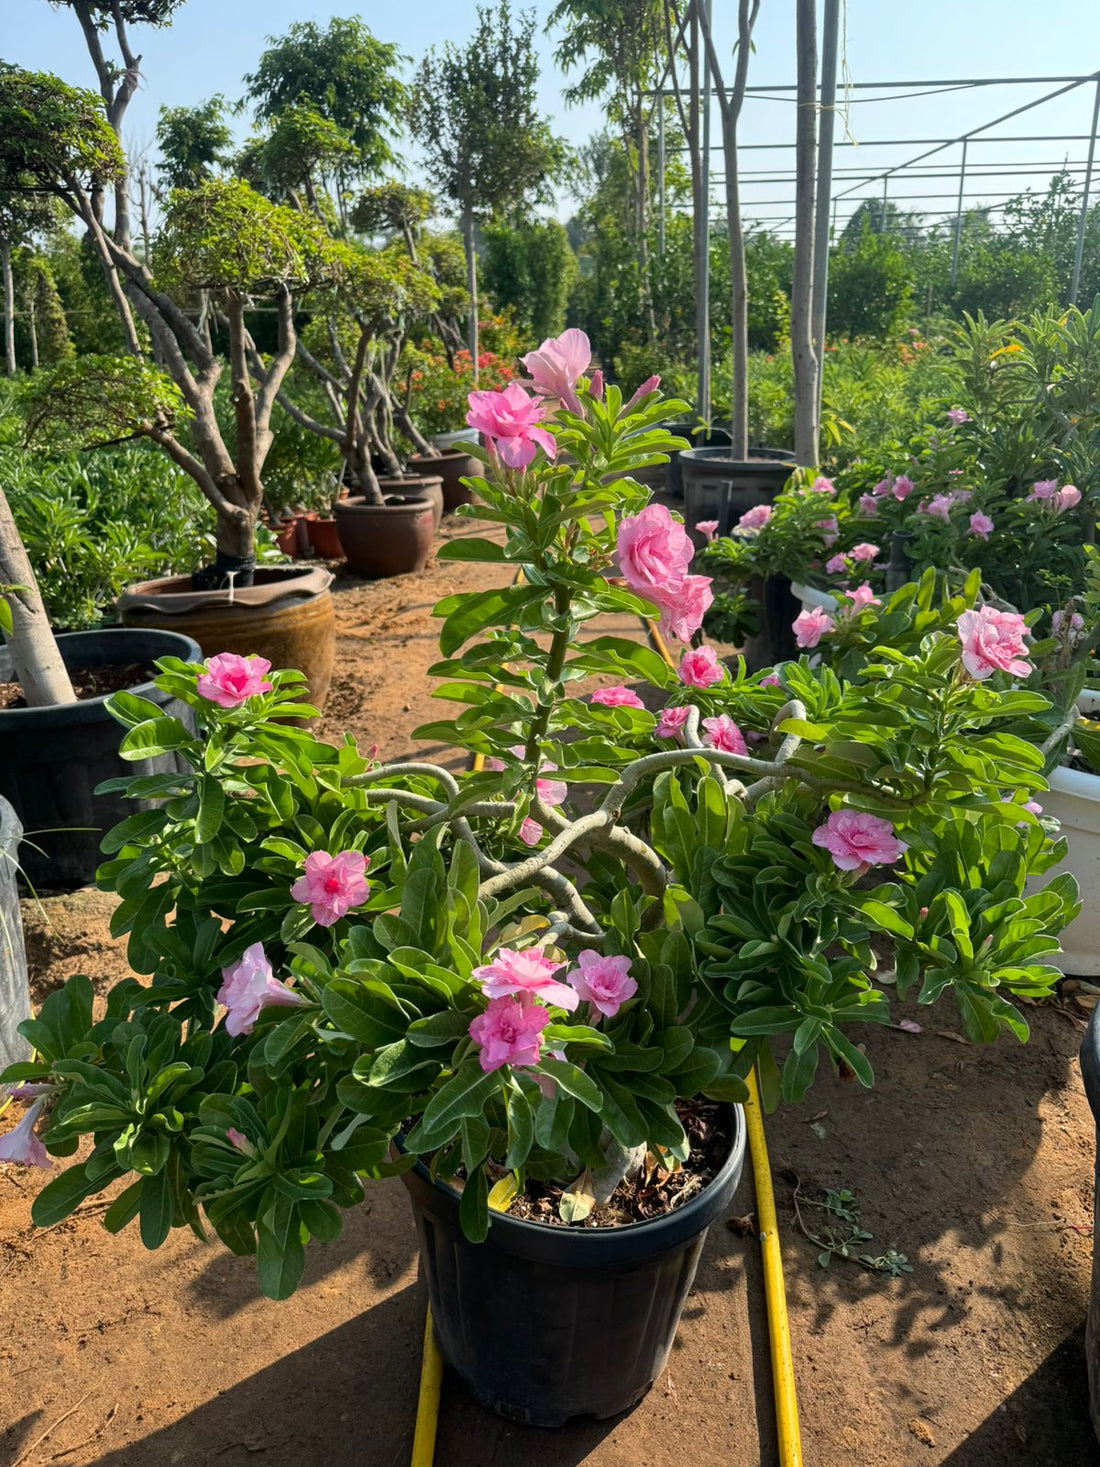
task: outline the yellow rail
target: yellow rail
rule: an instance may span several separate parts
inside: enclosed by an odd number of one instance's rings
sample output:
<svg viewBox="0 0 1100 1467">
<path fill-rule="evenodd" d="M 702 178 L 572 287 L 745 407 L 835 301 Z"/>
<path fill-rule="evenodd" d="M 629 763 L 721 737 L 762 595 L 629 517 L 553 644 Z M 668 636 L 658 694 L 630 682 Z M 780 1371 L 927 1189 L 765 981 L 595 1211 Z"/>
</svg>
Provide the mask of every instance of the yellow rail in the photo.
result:
<svg viewBox="0 0 1100 1467">
<path fill-rule="evenodd" d="M 410 1467 L 433 1467 L 443 1372 L 443 1361 L 434 1336 L 430 1305 L 426 1311 L 421 1372 L 415 1432 Z"/>
</svg>

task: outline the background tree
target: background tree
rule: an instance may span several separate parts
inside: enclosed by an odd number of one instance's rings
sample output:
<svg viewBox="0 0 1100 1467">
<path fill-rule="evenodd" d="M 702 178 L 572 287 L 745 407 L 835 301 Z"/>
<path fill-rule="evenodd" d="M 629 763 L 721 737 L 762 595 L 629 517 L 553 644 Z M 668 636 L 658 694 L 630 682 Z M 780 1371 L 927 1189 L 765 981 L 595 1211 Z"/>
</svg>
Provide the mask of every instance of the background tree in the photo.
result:
<svg viewBox="0 0 1100 1467">
<path fill-rule="evenodd" d="M 630 224 L 638 255 L 641 311 L 649 344 L 656 340 L 657 326 L 651 283 L 649 233 L 650 207 L 650 132 L 657 101 L 652 92 L 662 74 L 665 58 L 665 27 L 664 0 L 559 0 L 548 19 L 547 30 L 559 25 L 564 29 L 555 54 L 556 62 L 567 72 L 583 67 L 578 80 L 563 91 L 567 105 L 607 98 L 607 117 L 622 129 L 633 199 Z"/>
<path fill-rule="evenodd" d="M 31 191 L 33 179 L 19 177 L 17 173 L 9 178 L 7 190 L 0 188 L 0 272 L 3 282 L 4 355 L 7 375 L 14 375 L 17 369 L 15 345 L 15 324 L 16 296 L 12 254 L 18 247 L 28 244 L 33 237 L 56 225 L 55 205 L 48 196 Z"/>
<path fill-rule="evenodd" d="M 157 169 L 164 189 L 195 188 L 229 165 L 233 135 L 225 120 L 226 102 L 220 93 L 194 106 L 161 107 L 156 128 L 156 141 L 162 157 Z"/>
<path fill-rule="evenodd" d="M 61 300 L 48 259 L 40 254 L 26 253 L 19 263 L 20 297 L 22 301 L 25 320 L 25 333 L 32 371 L 41 365 L 52 365 L 72 357 L 74 350 Z"/>
<path fill-rule="evenodd" d="M 450 204 L 461 222 L 467 261 L 467 288 L 469 296 L 469 346 L 476 376 L 478 357 L 478 289 L 475 226 L 502 209 L 517 210 L 528 204 L 547 201 L 547 185 L 561 167 L 564 149 L 538 111 L 536 96 L 539 68 L 534 46 L 534 11 L 519 13 L 514 24 L 509 0 L 503 0 L 496 11 L 479 6 L 475 33 L 461 49 L 448 42 L 440 51 L 430 50 L 417 69 L 409 113 L 409 126 L 426 151 L 425 167 L 432 188 Z"/>
<path fill-rule="evenodd" d="M 523 220 L 511 223 L 501 220 L 490 222 L 483 230 L 484 253 L 483 278 L 487 291 L 498 306 L 511 309 L 517 326 L 526 337 L 538 341 L 559 333 L 565 327 L 567 304 L 579 269 L 565 228 L 555 219 L 545 221 Z"/>
</svg>

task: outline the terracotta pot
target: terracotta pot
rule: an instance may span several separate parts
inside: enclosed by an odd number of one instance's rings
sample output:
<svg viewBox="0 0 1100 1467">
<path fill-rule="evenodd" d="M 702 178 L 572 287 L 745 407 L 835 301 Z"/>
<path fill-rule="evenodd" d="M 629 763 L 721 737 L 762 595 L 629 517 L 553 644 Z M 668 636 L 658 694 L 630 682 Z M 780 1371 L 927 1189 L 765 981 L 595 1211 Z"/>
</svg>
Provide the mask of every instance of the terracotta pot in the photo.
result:
<svg viewBox="0 0 1100 1467">
<path fill-rule="evenodd" d="M 258 654 L 268 659 L 274 668 L 296 668 L 307 675 L 308 701 L 323 709 L 334 667 L 336 627 L 331 592 L 332 574 L 321 567 L 289 567 L 257 568 L 254 586 L 239 590 L 193 591 L 189 577 L 173 577 L 139 584 L 126 589 L 117 604 L 124 626 L 163 628 L 193 637 L 207 657 L 227 650 L 242 655 Z"/>
<path fill-rule="evenodd" d="M 458 505 L 471 502 L 474 497 L 469 489 L 461 483 L 462 478 L 480 474 L 483 466 L 475 457 L 459 451 L 449 451 L 436 456 L 417 455 L 409 459 L 408 467 L 417 474 L 439 475 L 442 479 L 445 512 L 453 511 Z"/>
<path fill-rule="evenodd" d="M 301 512 L 296 517 L 297 544 L 296 549 L 296 555 L 300 558 L 308 558 L 312 552 L 309 530 L 309 522 L 318 518 L 315 512 Z"/>
<path fill-rule="evenodd" d="M 417 474 L 387 477 L 380 477 L 378 481 L 384 497 L 388 500 L 394 496 L 407 496 L 426 498 L 432 508 L 434 528 L 438 532 L 444 510 L 444 481 L 439 473 Z"/>
<path fill-rule="evenodd" d="M 280 550 L 288 556 L 295 557 L 298 553 L 298 518 L 292 516 L 281 520 L 275 530 L 275 541 Z"/>
<path fill-rule="evenodd" d="M 344 560 L 343 548 L 340 541 L 335 517 L 311 519 L 305 523 L 310 544 L 314 554 L 324 559 L 335 560 Z"/>
<path fill-rule="evenodd" d="M 426 499 L 394 495 L 384 505 L 371 505 L 359 499 L 336 504 L 336 520 L 348 563 L 357 574 L 369 579 L 380 579 L 419 571 L 424 568 L 432 547 L 434 526 L 431 506 Z"/>
</svg>

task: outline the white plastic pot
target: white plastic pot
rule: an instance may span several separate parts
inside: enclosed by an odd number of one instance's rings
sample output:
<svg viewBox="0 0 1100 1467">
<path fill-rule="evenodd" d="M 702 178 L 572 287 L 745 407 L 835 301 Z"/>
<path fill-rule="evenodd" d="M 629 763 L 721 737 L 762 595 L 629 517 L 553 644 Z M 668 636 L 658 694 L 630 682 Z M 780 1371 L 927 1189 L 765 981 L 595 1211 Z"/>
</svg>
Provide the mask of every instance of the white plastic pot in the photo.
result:
<svg viewBox="0 0 1100 1467">
<path fill-rule="evenodd" d="M 1057 818 L 1069 848 L 1065 860 L 1042 877 L 1043 885 L 1057 872 L 1068 871 L 1077 879 L 1083 910 L 1062 935 L 1062 954 L 1048 960 L 1066 973 L 1089 978 L 1100 976 L 1100 776 L 1062 766 L 1051 773 L 1048 792 L 1039 795 L 1044 815 Z M 1100 695 L 1083 691 L 1078 700 L 1079 711 L 1091 718 L 1100 717 Z"/>
<path fill-rule="evenodd" d="M 799 583 L 792 583 L 792 593 L 801 601 L 801 610 L 806 611 L 821 609 L 831 615 L 838 611 L 839 603 L 836 597 L 829 592 Z"/>
</svg>

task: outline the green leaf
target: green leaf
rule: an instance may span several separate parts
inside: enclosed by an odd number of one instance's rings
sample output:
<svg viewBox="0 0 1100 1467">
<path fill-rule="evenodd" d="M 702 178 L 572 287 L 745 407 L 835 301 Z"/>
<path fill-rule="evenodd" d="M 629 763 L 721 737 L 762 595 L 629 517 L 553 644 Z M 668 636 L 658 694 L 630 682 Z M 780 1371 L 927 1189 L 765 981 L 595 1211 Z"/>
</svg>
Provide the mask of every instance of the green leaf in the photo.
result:
<svg viewBox="0 0 1100 1467">
<path fill-rule="evenodd" d="M 192 736 L 178 719 L 160 715 L 130 729 L 123 738 L 119 750 L 121 757 L 129 761 L 137 761 L 159 756 L 165 753 L 182 747 L 191 741 Z"/>
<path fill-rule="evenodd" d="M 564 1092 L 578 1100 L 590 1110 L 597 1111 L 601 1110 L 602 1098 L 599 1087 L 584 1071 L 570 1062 L 544 1057 L 537 1066 L 538 1070 L 552 1078 Z"/>
<path fill-rule="evenodd" d="M 471 1058 L 462 1064 L 456 1072 L 429 1101 L 419 1122 L 408 1135 L 406 1143 L 410 1151 L 422 1152 L 435 1149 L 450 1140 L 457 1133 L 461 1121 L 467 1117 L 481 1115 L 490 1097 L 501 1088 L 502 1078 L 498 1072 L 482 1073 L 478 1060 Z"/>
<path fill-rule="evenodd" d="M 484 1242 L 489 1230 L 488 1186 L 484 1165 L 477 1167 L 467 1181 L 462 1193 L 459 1209 L 459 1218 L 463 1233 L 471 1242 Z"/>
<path fill-rule="evenodd" d="M 171 1230 L 172 1216 L 169 1169 L 165 1164 L 157 1174 L 143 1177 L 140 1204 L 140 1232 L 143 1244 L 148 1250 L 154 1250 L 163 1244 Z"/>
<path fill-rule="evenodd" d="M 199 807 L 195 830 L 196 840 L 201 844 L 206 844 L 214 838 L 221 826 L 225 808 L 225 795 L 220 779 L 216 777 L 208 777 L 201 781 L 199 789 Z"/>
<path fill-rule="evenodd" d="M 436 551 L 436 560 L 487 562 L 495 563 L 506 561 L 503 544 L 488 539 L 462 536 L 445 542 Z"/>
<path fill-rule="evenodd" d="M 300 1235 L 301 1228 L 296 1202 L 282 1193 L 271 1193 L 272 1203 L 258 1221 L 257 1234 L 258 1274 L 261 1288 L 266 1297 L 276 1300 L 288 1298 L 298 1286 L 304 1269 L 304 1250 Z"/>
<path fill-rule="evenodd" d="M 31 1208 L 31 1217 L 36 1226 L 46 1228 L 68 1217 L 86 1197 L 101 1189 L 112 1178 L 89 1180 L 86 1173 L 86 1163 L 81 1163 L 64 1171 L 44 1188 L 35 1199 Z M 118 1174 L 115 1168 L 112 1175 Z"/>
</svg>

